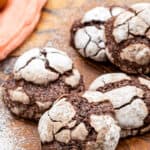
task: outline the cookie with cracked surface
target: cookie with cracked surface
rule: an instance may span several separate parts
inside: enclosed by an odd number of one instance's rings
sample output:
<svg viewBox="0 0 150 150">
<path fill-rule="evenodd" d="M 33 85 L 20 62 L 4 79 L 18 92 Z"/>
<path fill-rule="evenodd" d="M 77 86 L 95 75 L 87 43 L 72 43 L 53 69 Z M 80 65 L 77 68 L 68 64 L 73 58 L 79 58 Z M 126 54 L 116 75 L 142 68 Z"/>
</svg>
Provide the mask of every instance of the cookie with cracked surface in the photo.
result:
<svg viewBox="0 0 150 150">
<path fill-rule="evenodd" d="M 46 47 L 42 49 L 38 48 L 28 51 L 18 58 L 15 64 L 14 68 L 13 73 L 8 80 L 4 83 L 3 87 L 5 88 L 4 97 L 4 101 L 12 113 L 20 117 L 38 120 L 43 113 L 50 108 L 52 104 L 57 98 L 63 94 L 67 94 L 71 93 L 80 92 L 84 90 L 84 86 L 83 79 L 78 70 L 74 68 L 73 63 L 66 53 L 51 47 Z"/>
<path fill-rule="evenodd" d="M 105 31 L 108 50 L 107 48 L 106 53 L 110 61 L 117 66 L 123 71 L 129 73 L 135 74 L 139 73 L 142 74 L 146 74 L 150 73 L 150 18 L 149 20 L 150 12 L 150 7 L 148 4 L 144 3 L 132 5 L 132 8 L 123 12 L 116 17 L 112 17 L 105 25 Z"/>
<path fill-rule="evenodd" d="M 80 150 L 78 149 L 87 150 L 115 150 L 119 140 L 120 136 L 120 127 L 116 123 L 114 116 L 114 110 L 111 103 L 107 99 L 103 99 L 103 101 L 99 102 L 90 101 L 84 96 L 75 94 L 73 95 L 68 95 L 64 96 L 57 100 L 49 110 L 42 115 L 39 122 L 38 129 L 41 141 L 43 144 L 43 150 L 71 150 Z M 90 92 L 88 96 L 90 98 Z"/>
<path fill-rule="evenodd" d="M 96 61 L 105 61 L 107 60 L 106 56 L 105 51 L 107 48 L 106 46 L 105 31 L 104 23 L 113 16 L 115 16 L 124 11 L 124 9 L 118 6 L 104 7 L 100 6 L 102 7 L 97 7 L 90 10 L 85 14 L 81 20 L 75 22 L 72 27 L 71 30 L 71 44 L 83 57 L 90 58 Z"/>
<path fill-rule="evenodd" d="M 89 88 L 90 92 L 96 91 L 97 95 L 92 96 L 94 97 L 96 102 L 98 102 L 102 99 L 96 99 L 96 96 L 104 94 L 102 96 L 110 100 L 115 110 L 116 116 L 116 118 L 119 124 L 122 129 L 121 133 L 121 137 L 133 136 L 138 134 L 142 134 L 149 131 L 150 129 L 150 79 L 143 77 L 141 77 L 129 76 L 124 73 L 109 73 L 111 74 L 106 74 L 102 75 L 92 82 L 92 83 Z"/>
</svg>

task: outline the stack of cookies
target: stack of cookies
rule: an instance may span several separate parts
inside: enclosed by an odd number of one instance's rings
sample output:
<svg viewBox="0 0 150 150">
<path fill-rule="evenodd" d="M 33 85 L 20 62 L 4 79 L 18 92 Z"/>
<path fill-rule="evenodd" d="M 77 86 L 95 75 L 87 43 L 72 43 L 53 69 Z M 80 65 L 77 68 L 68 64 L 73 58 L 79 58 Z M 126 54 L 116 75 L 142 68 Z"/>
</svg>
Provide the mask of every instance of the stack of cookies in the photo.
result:
<svg viewBox="0 0 150 150">
<path fill-rule="evenodd" d="M 119 6 L 103 7 L 97 7 L 87 12 L 81 20 L 75 22 L 72 27 L 71 32 L 71 45 L 83 56 L 100 62 L 108 60 L 118 67 L 123 71 L 128 73 L 135 74 L 139 73 L 142 74 L 146 74 L 150 73 L 150 18 L 149 20 L 150 12 L 150 3 L 139 3 L 128 7 Z"/>
<path fill-rule="evenodd" d="M 80 92 L 84 90 L 83 78 L 80 74 L 78 70 L 74 67 L 72 61 L 67 54 L 61 51 L 51 47 L 45 47 L 43 48 L 35 48 L 28 51 L 18 58 L 15 64 L 14 69 L 12 74 L 9 78 L 3 85 L 5 90 L 4 95 L 4 101 L 5 103 L 11 111 L 11 112 L 20 117 L 34 120 L 38 120 L 45 111 L 50 108 L 53 102 L 63 94 L 68 94 Z"/>
<path fill-rule="evenodd" d="M 130 7 L 117 6 L 97 7 L 87 12 L 81 20 L 75 21 L 71 29 L 71 45 L 83 56 L 101 62 L 108 60 L 126 73 L 112 73 L 104 74 L 100 76 L 92 82 L 88 89 L 85 89 L 83 77 L 75 67 L 71 59 L 66 53 L 51 46 L 46 46 L 42 48 L 35 48 L 28 51 L 18 58 L 14 66 L 14 70 L 8 79 L 3 85 L 3 100 L 6 105 L 13 114 L 22 118 L 38 121 L 38 128 L 43 150 L 115 150 L 120 138 L 124 138 L 129 136 L 133 136 L 150 131 L 150 81 L 149 77 L 144 75 L 150 73 L 150 21 L 149 17 L 150 13 L 150 3 L 135 4 Z"/>
</svg>

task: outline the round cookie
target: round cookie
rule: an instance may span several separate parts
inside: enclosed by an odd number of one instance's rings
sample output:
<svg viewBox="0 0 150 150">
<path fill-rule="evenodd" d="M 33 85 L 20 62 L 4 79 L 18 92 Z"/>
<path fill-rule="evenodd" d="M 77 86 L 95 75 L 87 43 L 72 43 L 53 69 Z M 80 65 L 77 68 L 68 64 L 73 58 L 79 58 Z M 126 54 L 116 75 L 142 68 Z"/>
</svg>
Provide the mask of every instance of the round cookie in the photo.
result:
<svg viewBox="0 0 150 150">
<path fill-rule="evenodd" d="M 78 70 L 74 68 L 73 63 L 66 53 L 51 47 L 46 47 L 44 48 L 35 48 L 28 51 L 18 58 L 15 64 L 14 68 L 13 73 L 8 80 L 4 83 L 3 87 L 5 88 L 4 99 L 5 104 L 6 104 L 12 113 L 20 117 L 31 119 L 38 120 L 43 113 L 48 110 L 54 101 L 63 94 L 75 93 L 83 91 L 84 89 L 83 79 Z"/>
<path fill-rule="evenodd" d="M 148 74 L 150 71 L 150 18 L 149 20 L 150 12 L 150 5 L 143 3 L 139 4 L 137 4 L 133 5 L 131 9 L 123 12 L 116 17 L 111 18 L 105 25 L 105 31 L 108 50 L 107 48 L 106 53 L 110 61 L 117 66 L 122 70 L 125 72 L 135 74 L 139 73 L 142 74 Z"/>
<path fill-rule="evenodd" d="M 72 27 L 71 30 L 71 44 L 83 57 L 90 58 L 96 61 L 107 61 L 105 51 L 107 48 L 106 46 L 105 31 L 104 23 L 113 16 L 115 16 L 124 11 L 124 9 L 118 6 L 104 7 L 100 6 L 102 7 L 97 7 L 90 10 L 85 14 L 81 20 L 75 22 Z"/>
<path fill-rule="evenodd" d="M 82 96 L 76 95 L 78 94 L 64 96 L 58 99 L 49 110 L 42 115 L 39 122 L 38 129 L 41 141 L 43 144 L 43 150 L 51 149 L 54 150 L 80 150 L 78 149 L 87 150 L 115 150 L 119 140 L 120 136 L 120 127 L 116 123 L 114 116 L 114 112 L 113 108 L 111 104 L 108 100 L 104 99 L 100 102 L 96 103 L 92 99 L 88 100 L 89 97 L 93 97 L 93 93 L 91 96 L 90 92 L 87 96 L 87 94 Z"/>
<path fill-rule="evenodd" d="M 150 129 L 150 79 L 149 79 L 142 77 L 129 76 L 123 73 L 109 73 L 111 74 L 106 74 L 102 75 L 99 77 L 94 81 L 92 83 L 89 88 L 90 91 L 97 91 L 99 95 L 103 93 L 104 97 L 110 100 L 115 110 L 116 118 L 122 130 L 121 133 L 121 137 L 134 136 L 132 135 L 142 134 L 149 131 Z M 97 99 L 97 102 L 101 101 L 100 100 Z"/>
</svg>

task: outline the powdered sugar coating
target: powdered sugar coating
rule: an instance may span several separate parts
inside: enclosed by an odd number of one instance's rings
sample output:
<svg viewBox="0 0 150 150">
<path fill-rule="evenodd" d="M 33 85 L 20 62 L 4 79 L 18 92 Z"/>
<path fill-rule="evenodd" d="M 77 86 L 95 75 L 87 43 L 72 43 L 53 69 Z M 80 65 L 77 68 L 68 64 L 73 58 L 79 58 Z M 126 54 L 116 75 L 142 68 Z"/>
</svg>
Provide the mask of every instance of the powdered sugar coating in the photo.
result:
<svg viewBox="0 0 150 150">
<path fill-rule="evenodd" d="M 134 74 L 139 73 L 148 74 L 150 71 L 150 66 L 149 68 L 150 60 L 150 46 L 149 42 L 150 36 L 150 20 L 148 16 L 150 15 L 150 8 L 148 4 L 138 3 L 140 4 L 135 4 L 132 8 L 121 13 L 116 17 L 115 17 L 110 20 L 105 24 L 106 32 L 106 39 L 108 42 L 108 48 L 106 51 L 107 56 L 112 63 L 113 63 L 125 72 Z"/>
<path fill-rule="evenodd" d="M 30 100 L 27 94 L 24 92 L 22 87 L 19 87 L 15 90 L 9 90 L 9 94 L 12 101 L 16 102 L 20 102 L 24 104 L 29 104 L 30 102 Z"/>
<path fill-rule="evenodd" d="M 12 116 L 9 111 L 5 106 L 2 100 L 3 98 L 4 89 L 1 86 L 0 89 L 0 107 L 1 105 L 0 114 L 0 129 L 1 127 L 0 136 L 0 149 L 3 150 L 12 150 L 16 149 L 17 150 L 21 150 L 32 149 L 41 150 L 41 146 L 37 131 L 37 130 L 33 124 L 26 123 L 25 121 L 21 121 Z M 29 149 L 28 147 L 27 149 L 27 145 L 30 145 Z"/>
<path fill-rule="evenodd" d="M 79 51 L 82 56 L 89 57 L 97 61 L 100 60 L 106 59 L 105 56 L 105 37 L 104 33 L 103 26 L 99 26 L 99 30 L 97 27 L 93 26 L 87 26 L 87 27 L 79 29 L 75 34 L 74 41 L 77 49 L 79 49 Z M 84 49 L 86 50 L 83 50 Z"/>
<path fill-rule="evenodd" d="M 144 93 L 144 91 L 134 86 L 125 86 L 118 88 L 110 90 L 112 91 L 105 92 L 105 96 L 109 98 L 112 103 L 114 107 L 115 109 L 116 107 L 116 109 L 121 107 L 122 106 L 131 102 L 132 99 L 133 101 L 134 97 L 143 97 Z"/>
<path fill-rule="evenodd" d="M 45 50 L 46 54 L 45 54 L 49 64 L 49 66 L 59 73 L 62 74 L 67 71 L 71 70 L 73 65 L 73 62 L 72 61 L 66 53 L 59 50 L 53 48 L 49 49 L 45 48 Z"/>
<path fill-rule="evenodd" d="M 96 7 L 92 9 L 87 12 L 86 13 L 83 17 L 82 19 L 82 23 L 93 21 L 106 21 L 111 17 L 111 13 L 109 8 L 105 7 Z"/>
<path fill-rule="evenodd" d="M 108 98 L 104 96 L 106 95 L 98 91 L 85 91 L 85 93 L 81 96 L 87 99 L 89 103 L 93 103 L 94 101 L 94 103 L 98 102 L 102 102 L 106 100 Z"/>
<path fill-rule="evenodd" d="M 71 133 L 71 135 L 72 139 L 84 141 L 89 133 L 88 132 L 84 123 L 80 123 Z"/>
<path fill-rule="evenodd" d="M 14 114 L 20 117 L 28 119 L 38 120 L 44 112 L 48 110 L 55 100 L 59 97 L 64 94 L 69 94 L 77 92 L 80 92 L 84 90 L 84 86 L 83 79 L 78 70 L 75 68 L 71 59 L 65 52 L 59 50 L 52 47 L 48 43 L 48 45 L 42 48 L 35 48 L 30 50 L 26 52 L 21 56 L 18 59 L 15 64 L 13 72 L 6 81 L 3 85 L 5 92 L 3 100 L 6 105 L 10 110 Z"/>
<path fill-rule="evenodd" d="M 149 64 L 150 60 L 150 49 L 147 45 L 143 44 L 136 43 L 138 44 L 132 44 L 127 47 L 124 49 L 122 49 L 122 52 L 120 54 L 121 59 L 131 61 L 129 62 L 134 62 L 140 65 L 142 65 Z"/>
<path fill-rule="evenodd" d="M 142 2 L 140 3 L 136 3 L 131 6 L 131 8 L 132 8 L 137 11 L 139 11 L 149 8 L 150 10 L 150 3 Z"/>
<path fill-rule="evenodd" d="M 134 128 L 138 128 L 144 125 L 144 120 L 148 115 L 148 110 L 146 104 L 142 101 L 144 100 L 139 99 L 135 99 L 131 104 L 124 107 L 118 110 L 116 110 L 116 117 L 119 123 L 122 128 L 126 128 L 130 129 Z M 131 119 L 128 118 L 133 118 Z"/>
<path fill-rule="evenodd" d="M 73 31 L 74 33 L 73 38 L 73 43 L 74 47 L 78 50 L 80 54 L 84 57 L 90 58 L 96 61 L 107 61 L 105 51 L 107 49 L 106 45 L 105 32 L 104 23 L 113 16 L 115 16 L 121 13 L 124 9 L 120 7 L 104 7 L 100 6 L 102 7 L 97 7 L 92 9 L 85 13 L 85 14 L 81 20 L 79 27 L 73 27 L 72 29 Z M 75 33 L 74 30 L 75 30 L 76 30 Z M 77 28 L 79 29 L 76 29 Z"/>
<path fill-rule="evenodd" d="M 126 40 L 133 37 L 137 35 L 140 36 L 146 36 L 146 32 L 150 25 L 149 19 L 145 20 L 147 19 L 150 13 L 149 9 L 145 9 L 136 13 L 129 11 L 125 11 L 118 16 L 116 18 L 114 22 L 113 36 L 114 36 L 116 42 L 119 43 L 124 40 Z"/>
<path fill-rule="evenodd" d="M 99 144 L 100 144 L 100 148 L 103 150 L 115 150 L 116 147 L 118 143 L 118 141 L 120 137 L 120 129 L 116 124 L 115 120 L 111 117 L 106 115 L 103 116 L 91 115 L 90 120 L 91 122 L 90 123 L 91 125 L 98 133 L 96 142 Z"/>
<path fill-rule="evenodd" d="M 66 53 L 56 49 L 48 47 L 41 49 L 40 48 L 34 49 L 30 49 L 32 50 L 28 51 L 18 58 L 14 68 L 14 78 L 18 80 L 21 79 L 32 82 L 36 84 L 47 84 L 50 82 L 54 81 L 59 78 L 60 74 L 63 74 L 68 71 L 72 70 L 73 65 L 72 60 L 68 57 Z"/>
<path fill-rule="evenodd" d="M 67 126 L 74 116 L 75 115 L 75 111 L 73 107 L 70 103 L 65 100 L 67 99 L 63 99 L 55 103 L 51 109 L 45 113 L 44 114 L 41 118 L 39 122 L 38 130 L 39 130 L 41 140 L 44 144 L 44 142 L 49 142 L 53 141 L 53 139 L 54 135 L 52 135 L 58 131 L 63 127 Z M 64 142 L 64 141 L 59 141 L 62 140 L 58 137 L 61 137 L 61 134 L 57 134 L 56 137 L 60 140 L 58 141 L 66 143 L 70 142 L 68 140 Z M 67 131 L 66 135 L 68 133 Z M 70 141 L 70 136 L 69 139 Z M 63 138 L 61 139 L 63 140 Z"/>
<path fill-rule="evenodd" d="M 41 118 L 39 122 L 38 129 L 40 137 L 42 143 L 48 143 L 59 142 L 63 144 L 62 147 L 66 145 L 71 146 L 75 141 L 85 147 L 86 150 L 90 147 L 93 149 L 96 148 L 104 150 L 115 150 L 116 147 L 118 143 L 120 136 L 120 128 L 112 116 L 108 114 L 106 115 L 103 114 L 99 115 L 94 114 L 94 111 L 90 116 L 86 116 L 86 118 L 81 119 L 83 114 L 80 111 L 80 105 L 77 106 L 75 103 L 77 103 L 69 100 L 69 97 L 65 96 L 56 101 L 53 105 L 52 108 L 47 111 Z M 88 136 L 89 137 L 94 132 L 94 137 L 93 137 L 89 140 Z M 88 101 L 86 98 L 86 103 L 87 103 L 89 106 Z M 89 134 L 89 131 L 93 132 Z M 84 121 L 87 119 L 88 122 Z M 81 103 L 82 101 L 84 99 L 81 99 Z M 91 107 L 92 111 L 93 107 Z M 80 117 L 80 122 L 79 120 Z M 96 131 L 96 136 L 95 134 Z"/>
<path fill-rule="evenodd" d="M 75 87 L 78 85 L 81 78 L 79 71 L 77 69 L 73 69 L 73 74 L 66 78 L 65 81 L 66 84 L 69 85 L 74 88 Z"/>
<path fill-rule="evenodd" d="M 52 120 L 59 121 L 63 123 L 68 123 L 75 115 L 75 111 L 72 105 L 68 102 L 67 102 L 65 98 L 64 98 L 59 101 L 55 103 L 54 103 L 53 107 L 49 110 L 49 116 L 50 116 Z"/>
<path fill-rule="evenodd" d="M 125 136 L 132 135 L 132 131 L 134 132 L 133 135 L 139 133 L 143 133 L 143 131 L 145 127 L 145 123 L 144 123 L 146 119 L 149 115 L 148 105 L 149 105 L 147 101 L 149 100 L 148 92 L 149 92 L 150 81 L 148 79 L 141 77 L 135 78 L 131 76 L 125 75 L 127 74 L 113 73 L 109 73 L 111 74 L 106 74 L 102 75 L 93 81 L 93 82 L 89 88 L 89 90 L 93 90 L 85 93 L 84 96 L 86 96 L 88 100 L 92 102 L 92 100 L 97 102 L 101 102 L 102 100 L 107 99 L 111 102 L 115 110 L 116 118 L 119 124 L 122 129 L 122 134 L 123 138 Z M 138 132 L 138 127 L 139 129 L 140 132 Z M 128 118 L 133 118 L 131 119 Z"/>
<path fill-rule="evenodd" d="M 130 77 L 124 73 L 107 73 L 109 74 L 105 74 L 98 77 L 90 84 L 89 89 L 90 90 L 95 90 L 99 88 L 100 87 L 102 87 L 106 84 L 112 83 L 120 81 L 124 79 L 130 80 Z"/>
</svg>

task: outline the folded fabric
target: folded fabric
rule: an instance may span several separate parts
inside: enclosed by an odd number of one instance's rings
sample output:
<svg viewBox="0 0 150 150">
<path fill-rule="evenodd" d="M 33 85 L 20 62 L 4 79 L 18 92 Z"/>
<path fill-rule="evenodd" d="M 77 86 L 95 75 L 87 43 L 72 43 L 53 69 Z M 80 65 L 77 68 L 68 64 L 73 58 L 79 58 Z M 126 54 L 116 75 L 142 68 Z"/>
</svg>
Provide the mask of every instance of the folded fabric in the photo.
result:
<svg viewBox="0 0 150 150">
<path fill-rule="evenodd" d="M 43 7 L 47 0 L 9 0 L 5 9 L 1 12 L 0 13 L 0 56 L 0 60 L 2 60 L 7 57 L 7 55 L 17 48 L 33 31 L 37 24 L 39 20 L 41 12 L 42 7 Z"/>
</svg>

